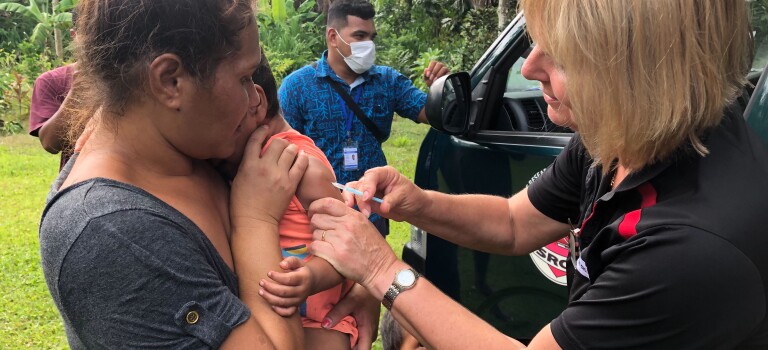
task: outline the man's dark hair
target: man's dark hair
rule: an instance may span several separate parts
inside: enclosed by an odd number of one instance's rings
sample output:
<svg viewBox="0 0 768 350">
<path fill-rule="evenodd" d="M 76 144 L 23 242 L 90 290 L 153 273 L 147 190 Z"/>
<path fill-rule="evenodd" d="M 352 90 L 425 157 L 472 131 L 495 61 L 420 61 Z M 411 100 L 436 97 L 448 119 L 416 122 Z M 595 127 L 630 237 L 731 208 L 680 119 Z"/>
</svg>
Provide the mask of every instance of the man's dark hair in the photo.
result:
<svg viewBox="0 0 768 350">
<path fill-rule="evenodd" d="M 270 119 L 279 113 L 280 107 L 277 92 L 277 87 L 276 80 L 270 68 L 268 60 L 262 46 L 261 51 L 261 59 L 260 63 L 257 67 L 252 76 L 253 83 L 262 87 L 265 93 L 267 106 L 266 118 Z"/>
<path fill-rule="evenodd" d="M 375 8 L 368 0 L 339 0 L 331 3 L 327 16 L 327 26 L 338 29 L 346 27 L 347 23 L 347 16 L 354 16 L 366 20 L 373 18 L 375 15 Z"/>
</svg>

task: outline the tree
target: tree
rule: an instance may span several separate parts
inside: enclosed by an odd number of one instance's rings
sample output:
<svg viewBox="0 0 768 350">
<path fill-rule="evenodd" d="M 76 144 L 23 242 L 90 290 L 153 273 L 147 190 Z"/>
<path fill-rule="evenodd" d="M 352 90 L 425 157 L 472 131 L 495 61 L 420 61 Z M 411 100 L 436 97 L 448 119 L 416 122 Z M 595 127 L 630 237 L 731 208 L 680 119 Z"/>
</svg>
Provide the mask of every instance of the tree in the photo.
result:
<svg viewBox="0 0 768 350">
<path fill-rule="evenodd" d="M 29 5 L 25 6 L 22 4 L 14 2 L 6 2 L 0 3 L 0 11 L 4 11 L 31 18 L 37 22 L 29 39 L 33 43 L 47 47 L 52 41 L 54 46 L 53 48 L 59 61 L 64 59 L 61 30 L 71 27 L 72 20 L 71 15 L 68 11 L 74 7 L 75 0 L 53 0 L 49 10 L 47 3 L 41 9 L 36 0 L 29 0 Z"/>
<path fill-rule="evenodd" d="M 503 31 L 512 19 L 515 13 L 515 8 L 517 5 L 517 0 L 499 0 L 497 9 L 498 19 L 498 28 L 499 32 Z"/>
</svg>

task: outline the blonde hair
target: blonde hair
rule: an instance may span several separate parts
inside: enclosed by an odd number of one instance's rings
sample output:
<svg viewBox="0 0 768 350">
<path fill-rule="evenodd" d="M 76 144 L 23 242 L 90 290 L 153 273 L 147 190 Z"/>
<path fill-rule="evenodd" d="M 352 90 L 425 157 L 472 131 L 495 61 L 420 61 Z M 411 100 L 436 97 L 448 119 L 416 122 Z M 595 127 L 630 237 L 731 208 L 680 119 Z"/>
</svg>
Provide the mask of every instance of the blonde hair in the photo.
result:
<svg viewBox="0 0 768 350">
<path fill-rule="evenodd" d="M 706 131 L 720 123 L 724 110 L 740 93 L 751 65 L 753 47 L 746 2 L 742 0 L 520 0 L 520 8 L 524 11 L 529 32 L 537 45 L 561 66 L 567 77 L 566 88 L 574 118 L 585 146 L 597 164 L 609 164 L 616 159 L 633 171 L 666 158 L 687 142 L 702 156 L 709 153 L 701 139 Z"/>
</svg>

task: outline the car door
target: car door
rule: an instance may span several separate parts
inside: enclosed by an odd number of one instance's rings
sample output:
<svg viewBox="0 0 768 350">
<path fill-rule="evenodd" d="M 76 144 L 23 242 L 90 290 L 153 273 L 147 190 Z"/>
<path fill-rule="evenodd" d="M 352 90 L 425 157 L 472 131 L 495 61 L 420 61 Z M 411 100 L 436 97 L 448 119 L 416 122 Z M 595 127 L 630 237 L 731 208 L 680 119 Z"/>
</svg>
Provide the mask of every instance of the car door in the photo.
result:
<svg viewBox="0 0 768 350">
<path fill-rule="evenodd" d="M 471 86 L 469 130 L 464 134 L 452 136 L 434 129 L 429 132 L 421 146 L 415 180 L 420 187 L 453 194 L 480 193 L 508 197 L 526 187 L 533 176 L 548 166 L 572 137 L 571 131 L 554 126 L 546 117 L 546 107 L 537 83 L 528 81 L 518 74 L 531 43 L 524 33 L 524 18 L 518 15 L 474 67 L 467 82 Z M 443 291 L 500 330 L 517 339 L 530 339 L 565 307 L 567 300 L 565 281 L 566 242 L 556 242 L 528 256 L 511 257 L 484 253 L 460 247 L 413 228 L 413 236 L 403 253 L 404 260 L 419 267 L 425 275 Z"/>
</svg>

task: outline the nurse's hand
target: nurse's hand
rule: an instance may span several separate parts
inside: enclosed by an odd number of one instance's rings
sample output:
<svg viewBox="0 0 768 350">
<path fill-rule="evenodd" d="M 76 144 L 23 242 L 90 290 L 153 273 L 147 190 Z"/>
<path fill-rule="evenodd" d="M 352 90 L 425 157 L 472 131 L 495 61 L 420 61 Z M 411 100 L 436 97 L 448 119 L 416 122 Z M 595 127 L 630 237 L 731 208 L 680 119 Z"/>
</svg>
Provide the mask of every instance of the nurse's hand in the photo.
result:
<svg viewBox="0 0 768 350">
<path fill-rule="evenodd" d="M 303 152 L 299 153 L 297 146 L 289 143 L 282 139 L 275 139 L 261 155 L 263 144 L 269 133 L 267 126 L 261 126 L 252 133 L 246 146 L 244 155 L 232 184 L 230 203 L 230 215 L 234 225 L 241 223 L 241 219 L 263 221 L 277 225 L 296 189 L 308 165 L 308 158 Z"/>
<path fill-rule="evenodd" d="M 386 272 L 397 260 L 395 254 L 380 233 L 364 215 L 333 198 L 325 198 L 314 201 L 307 210 L 314 228 L 313 236 L 314 240 L 310 247 L 312 254 L 326 260 L 341 274 L 347 278 L 359 283 L 370 290 L 372 283 L 380 275 Z"/>
<path fill-rule="evenodd" d="M 390 219 L 398 221 L 406 221 L 419 215 L 423 209 L 430 205 L 430 200 L 425 192 L 391 166 L 369 169 L 360 180 L 347 183 L 346 186 L 353 188 L 363 192 L 363 196 L 357 196 L 348 191 L 344 191 L 342 195 L 345 202 L 350 207 L 356 205 L 365 216 L 369 216 L 372 211 Z M 372 201 L 373 196 L 384 199 L 381 204 Z"/>
</svg>

